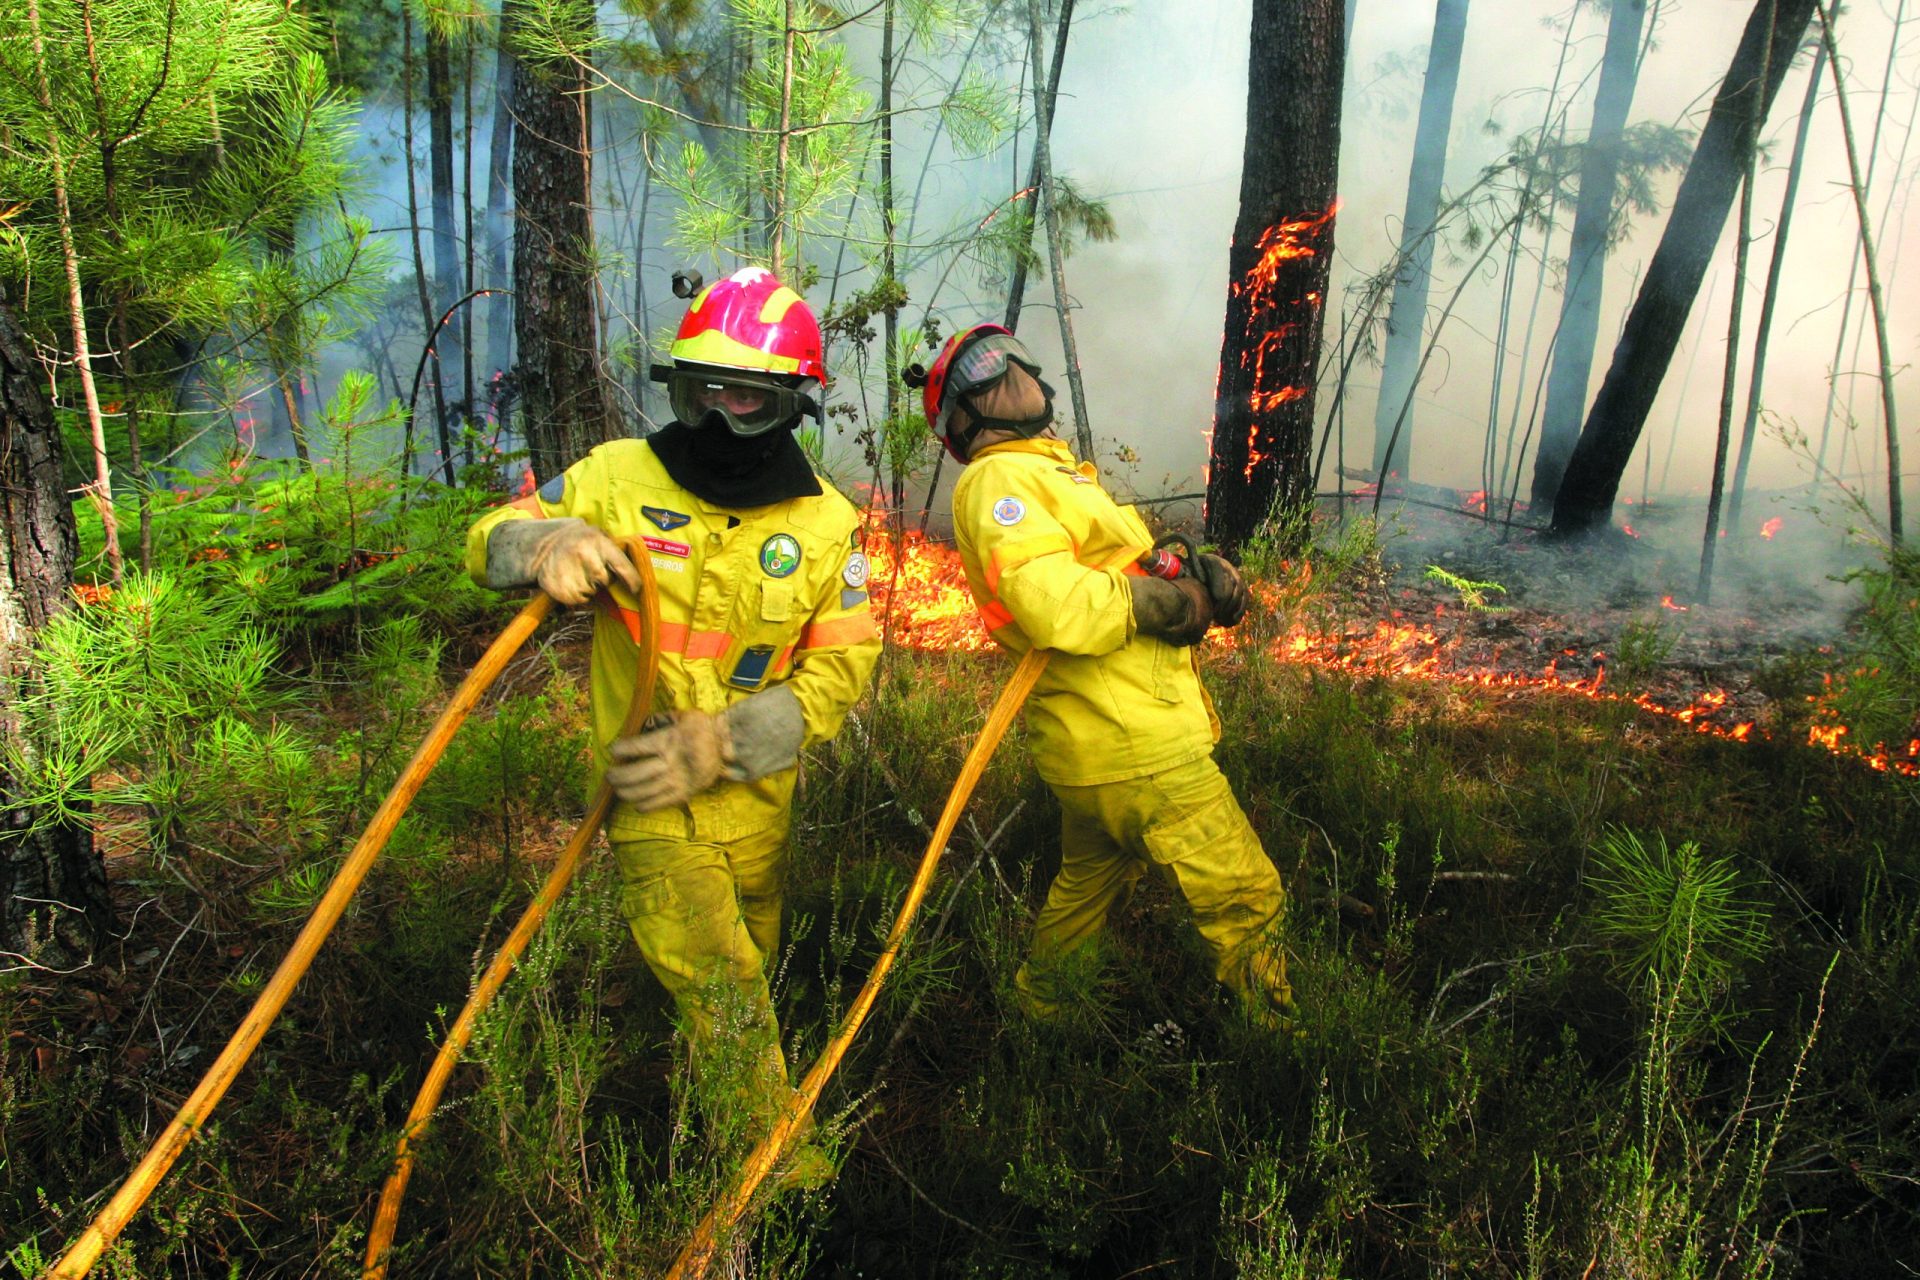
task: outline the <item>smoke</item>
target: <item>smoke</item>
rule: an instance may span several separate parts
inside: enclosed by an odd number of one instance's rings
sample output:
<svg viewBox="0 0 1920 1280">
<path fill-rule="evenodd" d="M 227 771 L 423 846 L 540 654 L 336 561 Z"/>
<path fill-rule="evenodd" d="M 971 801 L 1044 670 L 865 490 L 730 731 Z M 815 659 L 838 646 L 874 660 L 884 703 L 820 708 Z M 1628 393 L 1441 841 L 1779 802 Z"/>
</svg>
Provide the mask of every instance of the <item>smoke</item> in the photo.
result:
<svg viewBox="0 0 1920 1280">
<path fill-rule="evenodd" d="M 1243 144 L 1249 3 L 1201 2 L 1079 17 L 1070 40 L 1052 144 L 1057 169 L 1114 212 L 1119 239 L 1080 245 L 1067 264 L 1073 317 L 1100 459 L 1144 497 L 1197 490 L 1204 472 Z M 1432 0 L 1360 0 L 1348 75 L 1334 279 L 1327 314 L 1329 350 L 1357 283 L 1387 263 L 1396 246 Z M 1828 369 L 1855 231 L 1836 111 L 1826 93 L 1815 125 L 1769 358 L 1766 418 L 1817 439 L 1828 399 Z M 667 272 L 688 258 L 669 246 L 674 200 L 656 183 L 645 236 L 636 239 L 636 112 L 611 94 L 596 96 L 596 198 L 608 338 L 643 365 L 671 334 L 682 305 L 665 288 Z M 1447 163 L 1447 190 L 1455 193 L 1505 157 L 1514 136 L 1539 126 L 1563 33 L 1545 22 L 1484 1 L 1472 10 Z M 1651 416 L 1622 493 L 1700 495 L 1708 483 L 1734 254 L 1729 230 Z M 1467 287 L 1418 392 L 1413 427 L 1413 478 L 1424 483 L 1478 489 L 1501 280 L 1492 264 Z M 378 317 L 394 337 L 328 351 L 319 364 L 323 396 L 342 368 L 384 359 L 407 381 L 420 354 L 398 107 L 366 103 L 353 209 L 388 231 L 392 277 Z M 966 224 L 1023 182 L 1029 142 L 979 158 L 960 157 L 928 113 L 900 117 L 898 199 L 922 236 Z M 1663 3 L 1629 118 L 1699 128 L 1738 35 L 1743 5 Z M 1893 192 L 1891 225 L 1878 228 L 1897 366 L 1912 365 L 1920 335 L 1901 256 L 1919 215 L 1908 199 L 1913 173 L 1894 174 L 1915 90 L 1897 82 L 1886 111 L 1873 211 Z M 1519 272 L 1501 427 L 1519 395 L 1524 423 L 1559 306 L 1558 277 L 1572 209 L 1562 208 L 1523 381 L 1519 335 L 1532 294 L 1540 236 L 1529 230 Z M 910 324 L 930 297 L 946 329 L 1002 314 L 1005 271 L 932 259 L 908 277 Z M 1857 366 L 1848 339 L 1830 466 L 1873 491 L 1878 409 L 1870 333 Z M 1768 124 L 1746 311 L 1755 316 L 1807 61 L 1790 72 Z M 1678 174 L 1659 182 L 1660 215 L 1638 218 L 1607 264 L 1596 387 L 1639 274 L 1659 238 Z M 1857 128 L 1870 127 L 1892 22 L 1864 6 L 1844 17 L 1840 32 Z M 1810 463 L 1765 434 L 1755 452 L 1746 524 L 1757 527 L 1776 512 L 1763 495 L 1810 479 Z M 1579 86 L 1567 117 L 1573 137 L 1584 134 L 1606 21 L 1583 7 L 1576 16 L 1566 81 Z M 1053 372 L 1063 362 L 1050 281 L 1044 268 L 1031 277 L 1021 332 Z M 1368 464 L 1377 366 L 1357 361 L 1346 404 L 1347 465 Z M 474 93 L 475 228 L 482 235 L 492 87 L 483 80 Z M 809 294 L 818 309 L 871 281 L 855 250 L 837 287 L 824 278 Z M 1434 312 L 1458 283 L 1467 259 L 1443 251 L 1435 256 Z M 952 74 L 962 44 L 921 50 L 929 86 Z M 414 112 L 420 218 L 428 206 L 425 112 Z M 849 37 L 854 65 L 869 76 L 877 69 L 877 40 L 857 29 Z M 1899 409 L 1910 424 L 1920 404 L 1910 369 L 1897 382 Z M 488 313 L 475 318 L 476 373 L 484 376 Z M 1740 353 L 1735 428 L 1745 404 L 1750 334 Z M 977 65 L 1004 77 L 1011 105 L 1018 60 Z M 855 399 L 851 367 L 839 367 L 835 398 Z M 634 270 L 645 272 L 646 309 L 635 310 Z M 731 263 L 690 262 L 711 276 Z M 1866 315 L 1863 281 L 1854 324 Z M 1849 402 L 1861 425 L 1846 429 Z M 845 465 L 852 445 L 834 442 Z"/>
</svg>

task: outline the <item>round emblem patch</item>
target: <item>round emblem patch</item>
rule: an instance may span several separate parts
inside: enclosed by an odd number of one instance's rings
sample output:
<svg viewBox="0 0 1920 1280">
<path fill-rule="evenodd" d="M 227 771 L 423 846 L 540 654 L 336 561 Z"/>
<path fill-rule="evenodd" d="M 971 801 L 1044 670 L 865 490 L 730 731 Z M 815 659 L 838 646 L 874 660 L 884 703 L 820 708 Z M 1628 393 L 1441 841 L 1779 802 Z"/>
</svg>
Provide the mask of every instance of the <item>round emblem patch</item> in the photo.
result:
<svg viewBox="0 0 1920 1280">
<path fill-rule="evenodd" d="M 784 532 L 768 537 L 760 549 L 760 563 L 765 573 L 776 578 L 782 578 L 792 575 L 799 566 L 801 555 L 800 546 L 794 537 Z"/>
<path fill-rule="evenodd" d="M 1020 522 L 1025 516 L 1025 506 L 1018 498 L 1008 496 L 997 500 L 992 509 L 992 517 L 996 523 L 1002 526 L 1011 526 Z"/>
<path fill-rule="evenodd" d="M 847 586 L 856 589 L 862 588 L 867 583 L 870 573 L 870 564 L 868 559 L 863 553 L 855 552 L 849 556 L 843 572 L 843 579 Z"/>
</svg>

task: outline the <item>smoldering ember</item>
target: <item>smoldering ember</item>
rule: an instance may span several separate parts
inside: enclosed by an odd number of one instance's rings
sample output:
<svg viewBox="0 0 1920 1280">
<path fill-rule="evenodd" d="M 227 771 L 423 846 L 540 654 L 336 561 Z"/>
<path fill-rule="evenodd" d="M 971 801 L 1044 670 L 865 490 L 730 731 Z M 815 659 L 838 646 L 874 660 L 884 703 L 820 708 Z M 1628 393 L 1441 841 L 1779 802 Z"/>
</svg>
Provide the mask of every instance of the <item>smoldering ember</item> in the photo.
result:
<svg viewBox="0 0 1920 1280">
<path fill-rule="evenodd" d="M 1269 0 L 1099 7 L 1068 0 L 499 0 L 19 0 L 0 20 L 0 1277 L 1119 1277 L 1889 1280 L 1920 1270 L 1920 569 L 1909 536 L 1920 331 L 1906 242 L 1919 238 L 1920 11 L 1831 0 Z"/>
</svg>

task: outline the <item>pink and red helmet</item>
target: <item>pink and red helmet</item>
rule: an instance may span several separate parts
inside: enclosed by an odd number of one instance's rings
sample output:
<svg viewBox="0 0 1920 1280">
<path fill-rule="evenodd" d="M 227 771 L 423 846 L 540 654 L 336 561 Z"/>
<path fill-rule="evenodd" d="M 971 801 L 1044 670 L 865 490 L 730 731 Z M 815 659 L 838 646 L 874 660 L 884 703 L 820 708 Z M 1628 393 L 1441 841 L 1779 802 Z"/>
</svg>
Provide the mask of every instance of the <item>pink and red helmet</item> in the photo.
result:
<svg viewBox="0 0 1920 1280">
<path fill-rule="evenodd" d="M 654 366 L 653 379 L 667 383 L 674 414 L 689 425 L 698 425 L 709 411 L 720 413 L 733 433 L 754 436 L 779 426 L 792 426 L 802 414 L 821 415 L 815 394 L 826 377 L 821 329 L 808 304 L 764 267 L 746 267 L 702 289 L 691 302 L 670 348 L 671 366 Z M 710 401 L 725 387 L 767 392 L 766 408 L 745 417 Z"/>
</svg>

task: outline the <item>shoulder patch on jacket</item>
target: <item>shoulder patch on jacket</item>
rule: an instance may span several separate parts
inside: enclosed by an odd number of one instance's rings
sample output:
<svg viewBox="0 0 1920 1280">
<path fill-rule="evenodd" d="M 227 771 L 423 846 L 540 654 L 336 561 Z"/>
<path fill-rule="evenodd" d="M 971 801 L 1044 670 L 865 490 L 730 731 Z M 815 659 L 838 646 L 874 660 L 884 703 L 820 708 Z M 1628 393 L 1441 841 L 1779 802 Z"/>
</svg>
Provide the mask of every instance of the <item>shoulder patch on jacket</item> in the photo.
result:
<svg viewBox="0 0 1920 1280">
<path fill-rule="evenodd" d="M 995 502 L 991 512 L 993 520 L 1002 527 L 1009 527 L 1019 523 L 1026 514 L 1025 504 L 1018 498 L 1006 495 Z"/>
</svg>

